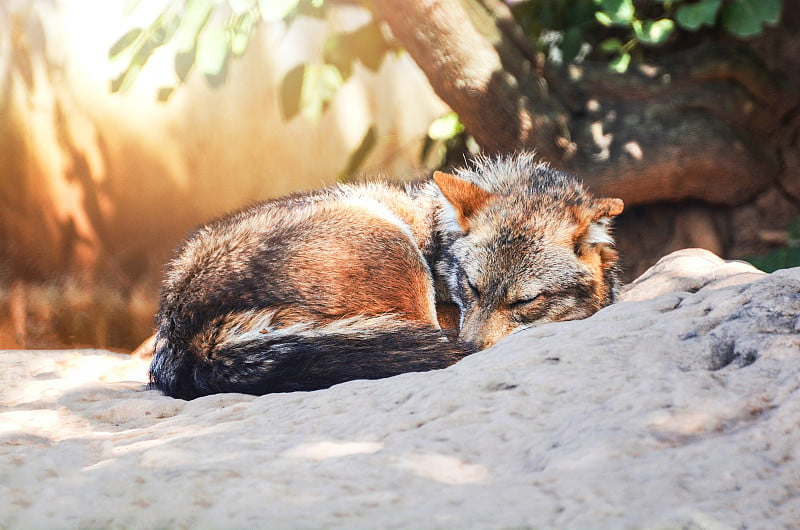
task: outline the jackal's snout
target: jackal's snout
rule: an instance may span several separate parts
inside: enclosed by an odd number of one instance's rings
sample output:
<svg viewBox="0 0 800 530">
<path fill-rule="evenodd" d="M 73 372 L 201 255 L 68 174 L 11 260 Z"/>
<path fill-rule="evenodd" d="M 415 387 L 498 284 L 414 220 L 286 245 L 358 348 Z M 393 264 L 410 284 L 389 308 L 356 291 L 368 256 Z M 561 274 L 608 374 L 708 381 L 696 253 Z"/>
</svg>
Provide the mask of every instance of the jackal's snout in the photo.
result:
<svg viewBox="0 0 800 530">
<path fill-rule="evenodd" d="M 507 313 L 502 311 L 489 311 L 476 308 L 465 316 L 459 335 L 460 340 L 470 344 L 478 350 L 482 350 L 490 347 L 501 339 L 514 331 L 519 326 L 512 321 Z"/>
</svg>

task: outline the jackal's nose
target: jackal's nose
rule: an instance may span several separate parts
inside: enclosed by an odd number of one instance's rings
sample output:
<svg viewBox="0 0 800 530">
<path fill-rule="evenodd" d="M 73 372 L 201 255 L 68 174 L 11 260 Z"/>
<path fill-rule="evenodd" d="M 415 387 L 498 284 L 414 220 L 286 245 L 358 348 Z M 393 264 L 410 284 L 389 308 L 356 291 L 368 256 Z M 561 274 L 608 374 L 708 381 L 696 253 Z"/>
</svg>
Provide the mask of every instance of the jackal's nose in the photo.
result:
<svg viewBox="0 0 800 530">
<path fill-rule="evenodd" d="M 502 319 L 500 315 L 491 315 L 486 318 L 480 318 L 481 314 L 465 318 L 465 319 L 459 334 L 459 339 L 463 341 L 471 344 L 478 350 L 487 349 L 511 332 L 512 328 L 509 324 Z"/>
<path fill-rule="evenodd" d="M 475 351 L 479 351 L 484 350 L 490 347 L 503 337 L 490 337 L 486 338 L 480 337 L 462 336 L 458 337 L 464 342 L 469 344 Z"/>
</svg>

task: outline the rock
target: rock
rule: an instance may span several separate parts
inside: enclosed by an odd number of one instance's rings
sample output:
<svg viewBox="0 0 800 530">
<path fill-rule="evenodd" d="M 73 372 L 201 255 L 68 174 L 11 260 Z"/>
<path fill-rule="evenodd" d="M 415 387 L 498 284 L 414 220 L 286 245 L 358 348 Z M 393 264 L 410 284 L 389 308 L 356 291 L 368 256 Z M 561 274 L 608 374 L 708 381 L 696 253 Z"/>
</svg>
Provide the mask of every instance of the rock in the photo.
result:
<svg viewBox="0 0 800 530">
<path fill-rule="evenodd" d="M 765 275 L 742 263 L 727 263 L 709 253 L 695 250 L 670 254 L 625 290 L 620 302 L 583 321 L 559 323 L 523 331 L 443 371 L 409 374 L 378 381 L 354 381 L 323 391 L 262 396 L 216 395 L 184 403 L 145 389 L 146 360 L 97 351 L 0 352 L 0 477 L 0 527 L 119 527 L 451 527 L 502 528 L 527 526 L 569 528 L 677 527 L 698 528 L 798 528 L 800 516 L 800 268 Z"/>
</svg>

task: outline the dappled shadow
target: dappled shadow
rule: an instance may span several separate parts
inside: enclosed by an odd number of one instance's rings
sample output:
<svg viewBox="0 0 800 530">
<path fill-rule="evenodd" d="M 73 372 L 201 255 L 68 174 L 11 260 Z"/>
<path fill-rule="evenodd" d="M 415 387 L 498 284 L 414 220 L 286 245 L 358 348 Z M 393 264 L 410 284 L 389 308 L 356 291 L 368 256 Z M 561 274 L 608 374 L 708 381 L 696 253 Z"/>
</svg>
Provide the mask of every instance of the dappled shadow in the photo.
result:
<svg viewBox="0 0 800 530">
<path fill-rule="evenodd" d="M 201 78 L 191 75 L 166 104 L 156 101 L 156 88 L 162 83 L 157 56 L 142 73 L 133 88 L 124 95 L 109 93 L 108 48 L 134 21 L 119 20 L 117 3 L 90 5 L 13 1 L 0 5 L 0 51 L 10 54 L 0 73 L 0 293 L 0 344 L 8 347 L 83 344 L 132 348 L 150 334 L 163 265 L 185 233 L 198 223 L 254 201 L 333 181 L 366 131 L 373 131 L 376 145 L 365 164 L 375 171 L 408 166 L 418 152 L 408 137 L 425 132 L 430 115 L 440 108 L 407 58 L 390 58 L 378 75 L 356 73 L 316 125 L 299 119 L 283 122 L 277 101 L 279 77 L 291 61 L 303 60 L 325 41 L 314 21 L 279 36 L 265 32 L 251 42 L 247 53 L 231 64 L 227 82 L 217 90 L 210 90 Z"/>
</svg>

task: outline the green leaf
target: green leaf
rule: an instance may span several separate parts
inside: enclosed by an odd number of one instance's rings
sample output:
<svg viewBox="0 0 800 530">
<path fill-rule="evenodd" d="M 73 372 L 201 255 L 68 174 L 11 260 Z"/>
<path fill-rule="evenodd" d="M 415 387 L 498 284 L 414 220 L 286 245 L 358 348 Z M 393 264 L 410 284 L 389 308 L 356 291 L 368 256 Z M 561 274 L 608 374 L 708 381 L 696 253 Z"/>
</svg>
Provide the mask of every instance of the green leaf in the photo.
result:
<svg viewBox="0 0 800 530">
<path fill-rule="evenodd" d="M 267 22 L 277 22 L 282 20 L 292 13 L 298 6 L 299 0 L 259 0 L 258 3 L 262 19 Z"/>
<path fill-rule="evenodd" d="M 434 120 L 429 126 L 427 134 L 432 140 L 448 140 L 454 137 L 464 131 L 464 125 L 461 123 L 457 113 L 452 111 Z"/>
<path fill-rule="evenodd" d="M 335 96 L 343 81 L 341 74 L 335 66 L 327 64 L 301 64 L 291 69 L 284 77 L 281 82 L 280 93 L 280 107 L 283 118 L 288 121 L 300 114 L 313 123 L 318 121 L 322 113 Z"/>
<path fill-rule="evenodd" d="M 363 164 L 369 154 L 374 148 L 377 143 L 377 127 L 373 123 L 367 131 L 356 149 L 350 156 L 346 167 L 339 175 L 338 180 L 343 182 L 349 180 L 351 176 L 357 172 Z"/>
<path fill-rule="evenodd" d="M 231 37 L 231 51 L 234 56 L 241 56 L 246 50 L 249 44 L 250 38 L 250 33 L 236 32 Z"/>
<path fill-rule="evenodd" d="M 599 9 L 594 15 L 600 23 L 607 26 L 612 25 L 619 25 L 626 26 L 630 25 L 634 18 L 635 10 L 632 0 L 594 0 Z"/>
<path fill-rule="evenodd" d="M 423 139 L 423 143 L 420 150 L 419 158 L 420 162 L 425 163 L 429 156 L 433 147 L 436 145 L 442 145 L 438 144 L 426 135 Z"/>
<path fill-rule="evenodd" d="M 592 22 L 595 20 L 594 14 L 596 10 L 594 4 L 593 0 L 578 0 L 570 5 L 565 14 L 565 21 L 566 27 L 570 27 L 577 26 Z"/>
<path fill-rule="evenodd" d="M 626 72 L 629 66 L 631 59 L 631 55 L 626 52 L 621 54 L 609 63 L 609 69 L 613 71 L 618 73 L 622 73 Z"/>
<path fill-rule="evenodd" d="M 110 88 L 111 92 L 125 93 L 131 86 L 141 71 L 142 66 L 137 64 L 131 64 L 126 70 L 111 82 Z"/>
<path fill-rule="evenodd" d="M 134 28 L 127 32 L 110 47 L 108 54 L 110 59 L 114 59 L 114 58 L 137 42 L 144 32 L 141 28 Z"/>
<path fill-rule="evenodd" d="M 199 71 L 209 76 L 217 76 L 223 71 L 229 52 L 228 42 L 225 29 L 221 27 L 212 27 L 207 29 L 198 37 L 195 61 L 196 65 Z"/>
<path fill-rule="evenodd" d="M 378 24 L 374 22 L 370 22 L 361 26 L 352 32 L 344 32 L 336 33 L 328 37 L 323 48 L 323 62 L 337 67 L 345 79 L 350 77 L 352 70 L 352 64 L 354 60 L 359 60 L 364 66 L 373 71 L 377 71 L 380 67 L 385 56 L 393 48 L 386 40 Z"/>
<path fill-rule="evenodd" d="M 287 72 L 281 81 L 280 88 L 279 99 L 281 114 L 285 121 L 289 121 L 299 114 L 300 110 L 301 93 L 303 85 L 305 66 L 304 64 L 299 64 Z"/>
<path fill-rule="evenodd" d="M 178 30 L 181 24 L 181 17 L 179 17 L 177 12 L 168 18 L 163 20 L 161 26 L 162 35 L 161 36 L 161 40 L 162 44 L 169 42 L 174 37 Z"/>
<path fill-rule="evenodd" d="M 193 68 L 195 63 L 195 48 L 182 52 L 176 52 L 174 63 L 174 69 L 179 81 L 184 82 Z"/>
<path fill-rule="evenodd" d="M 561 48 L 564 62 L 569 62 L 573 61 L 580 51 L 583 40 L 583 32 L 580 26 L 572 26 L 565 31 L 561 42 Z"/>
<path fill-rule="evenodd" d="M 153 39 L 151 35 L 142 40 L 142 41 L 124 72 L 111 82 L 110 88 L 112 92 L 117 92 L 124 93 L 129 89 L 154 51 L 160 44 Z"/>
<path fill-rule="evenodd" d="M 377 71 L 382 63 L 383 59 L 390 48 L 377 22 L 371 22 L 363 25 L 353 32 L 353 45 L 356 49 L 358 58 L 364 66 L 373 71 Z"/>
<path fill-rule="evenodd" d="M 733 0 L 722 7 L 721 21 L 726 30 L 740 37 L 746 38 L 760 34 L 764 23 L 774 24 L 779 20 L 781 9 L 781 0 Z"/>
<path fill-rule="evenodd" d="M 721 6 L 721 0 L 703 0 L 694 4 L 684 4 L 678 7 L 675 13 L 675 21 L 683 28 L 692 31 L 694 31 L 705 25 L 710 26 L 714 25 Z"/>
<path fill-rule="evenodd" d="M 352 34 L 340 32 L 329 35 L 324 43 L 322 56 L 325 63 L 336 66 L 342 74 L 343 78 L 348 79 L 352 73 L 352 65 L 355 58 L 356 51 L 352 45 Z"/>
<path fill-rule="evenodd" d="M 602 51 L 608 53 L 613 53 L 621 51 L 623 48 L 623 44 L 618 38 L 612 37 L 605 40 L 601 42 L 599 46 Z"/>
<path fill-rule="evenodd" d="M 327 64 L 306 64 L 304 71 L 300 101 L 300 113 L 312 123 L 316 123 L 320 118 L 322 113 L 335 96 L 343 82 L 342 75 L 335 66 Z"/>
<path fill-rule="evenodd" d="M 780 21 L 782 9 L 782 0 L 762 0 L 759 4 L 762 19 L 766 24 L 775 25 Z"/>
<path fill-rule="evenodd" d="M 178 14 L 174 13 L 169 16 L 160 16 L 157 20 L 153 30 L 155 34 L 155 39 L 162 45 L 170 41 L 176 33 L 180 25 L 180 18 Z"/>
<path fill-rule="evenodd" d="M 756 16 L 756 12 L 750 3 L 745 0 L 735 0 L 731 3 L 726 5 L 723 10 L 721 20 L 724 27 L 730 32 L 740 37 L 750 37 L 760 33 L 762 26 L 760 18 Z"/>
<path fill-rule="evenodd" d="M 229 27 L 230 33 L 230 48 L 234 56 L 240 56 L 245 52 L 248 47 L 254 31 L 257 20 L 254 17 L 256 16 L 248 12 L 237 17 Z"/>
<path fill-rule="evenodd" d="M 166 102 L 171 96 L 174 92 L 175 88 L 176 87 L 173 86 L 169 87 L 163 87 L 159 88 L 157 95 L 157 100 L 160 102 Z"/>
<path fill-rule="evenodd" d="M 187 0 L 183 10 L 183 14 L 175 38 L 175 44 L 178 52 L 188 52 L 196 48 L 199 34 L 206 25 L 214 7 L 211 0 Z"/>
<path fill-rule="evenodd" d="M 609 15 L 604 12 L 599 11 L 595 13 L 595 18 L 596 18 L 598 22 L 605 26 L 609 26 L 613 24 L 613 20 L 612 19 Z"/>
<path fill-rule="evenodd" d="M 638 40 L 644 44 L 655 46 L 663 44 L 670 36 L 674 28 L 674 23 L 671 19 L 665 18 L 657 20 L 634 21 L 633 27 Z"/>
</svg>

